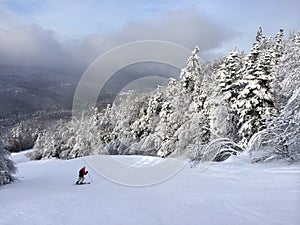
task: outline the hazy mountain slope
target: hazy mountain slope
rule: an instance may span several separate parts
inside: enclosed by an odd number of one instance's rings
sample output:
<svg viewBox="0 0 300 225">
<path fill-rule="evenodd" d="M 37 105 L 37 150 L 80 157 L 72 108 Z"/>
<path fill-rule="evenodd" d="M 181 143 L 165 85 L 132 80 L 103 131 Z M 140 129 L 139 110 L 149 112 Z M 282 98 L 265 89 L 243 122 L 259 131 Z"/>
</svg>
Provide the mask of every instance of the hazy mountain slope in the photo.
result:
<svg viewBox="0 0 300 225">
<path fill-rule="evenodd" d="M 74 78 L 66 75 L 53 72 L 36 69 L 31 69 L 19 67 L 0 66 L 0 118 L 6 118 L 15 115 L 21 115 L 27 113 L 32 113 L 37 111 L 61 109 L 70 109 L 72 104 L 73 96 L 76 86 L 78 78 Z"/>
</svg>

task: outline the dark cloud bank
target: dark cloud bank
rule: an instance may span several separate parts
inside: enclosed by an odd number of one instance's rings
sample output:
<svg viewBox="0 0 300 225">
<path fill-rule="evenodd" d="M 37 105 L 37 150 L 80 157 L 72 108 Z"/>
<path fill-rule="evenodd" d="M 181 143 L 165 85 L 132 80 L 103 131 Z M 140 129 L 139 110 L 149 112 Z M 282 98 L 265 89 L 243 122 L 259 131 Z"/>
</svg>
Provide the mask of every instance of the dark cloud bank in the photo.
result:
<svg viewBox="0 0 300 225">
<path fill-rule="evenodd" d="M 61 42 L 57 40 L 55 31 L 47 29 L 35 24 L 24 24 L 14 18 L 10 15 L 6 14 L 0 10 L 0 42 L 0 65 L 11 65 L 40 68 L 63 73 L 81 75 L 88 65 L 99 56 L 108 50 L 119 45 L 134 41 L 143 40 L 159 40 L 170 41 L 192 49 L 197 45 L 200 47 L 203 56 L 211 50 L 221 46 L 227 40 L 237 33 L 219 24 L 213 22 L 206 18 L 198 11 L 191 9 L 170 12 L 163 15 L 150 21 L 133 21 L 129 23 L 120 30 L 110 35 L 93 34 L 86 36 L 81 41 L 67 41 Z"/>
</svg>

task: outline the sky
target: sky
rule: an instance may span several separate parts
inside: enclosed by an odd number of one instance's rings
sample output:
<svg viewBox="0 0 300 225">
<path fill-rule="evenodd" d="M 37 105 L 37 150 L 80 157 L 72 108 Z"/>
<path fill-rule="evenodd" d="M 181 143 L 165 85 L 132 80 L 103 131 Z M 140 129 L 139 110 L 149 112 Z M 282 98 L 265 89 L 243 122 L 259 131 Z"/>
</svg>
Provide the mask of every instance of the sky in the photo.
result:
<svg viewBox="0 0 300 225">
<path fill-rule="evenodd" d="M 300 32 L 300 1 L 295 0 L 179 0 L 148 1 L 144 0 L 49 0 L 0 0 L 0 64 L 34 67 L 39 67 L 66 73 L 80 73 L 98 57 L 110 49 L 122 44 L 134 41 L 152 39 L 170 41 L 192 49 L 197 45 L 201 48 L 200 55 L 204 60 L 211 60 L 224 55 L 236 47 L 247 52 L 254 41 L 256 32 L 259 26 L 262 26 L 265 34 L 274 37 L 279 29 L 284 28 L 286 37 L 291 31 Z"/>
</svg>

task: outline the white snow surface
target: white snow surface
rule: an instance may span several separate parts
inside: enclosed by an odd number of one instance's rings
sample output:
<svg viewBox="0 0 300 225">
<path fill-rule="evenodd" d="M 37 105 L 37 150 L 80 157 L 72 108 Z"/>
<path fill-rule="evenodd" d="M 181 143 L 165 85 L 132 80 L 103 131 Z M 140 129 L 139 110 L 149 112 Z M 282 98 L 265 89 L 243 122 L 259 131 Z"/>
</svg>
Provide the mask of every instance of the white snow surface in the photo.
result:
<svg viewBox="0 0 300 225">
<path fill-rule="evenodd" d="M 291 225 L 300 224 L 300 163 L 289 164 L 282 162 L 263 164 L 251 164 L 241 158 L 236 158 L 220 163 L 213 163 L 205 170 L 200 169 L 201 167 L 191 168 L 187 166 L 169 180 L 152 186 L 142 187 L 132 187 L 120 185 L 109 181 L 100 176 L 88 166 L 84 160 L 80 158 L 66 161 L 57 159 L 34 161 L 28 161 L 23 152 L 11 156 L 17 162 L 18 172 L 18 182 L 0 187 L 0 225 L 7 225 L 97 225 L 191 225 L 208 224 L 212 225 L 253 224 L 274 225 L 278 224 Z M 78 171 L 85 164 L 92 180 L 90 185 L 74 185 Z M 134 156 L 131 160 L 129 156 L 118 156 L 123 161 L 136 161 L 139 156 Z M 141 162 L 153 164 L 154 158 L 143 156 Z M 85 181 L 90 181 L 88 176 Z"/>
</svg>

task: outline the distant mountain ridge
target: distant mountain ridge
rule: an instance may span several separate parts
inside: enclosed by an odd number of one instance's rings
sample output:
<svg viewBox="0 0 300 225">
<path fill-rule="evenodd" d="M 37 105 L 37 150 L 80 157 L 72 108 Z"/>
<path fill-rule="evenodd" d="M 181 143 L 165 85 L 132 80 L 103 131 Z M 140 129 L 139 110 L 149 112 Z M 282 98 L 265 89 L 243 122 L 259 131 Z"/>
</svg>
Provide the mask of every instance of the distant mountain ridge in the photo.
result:
<svg viewBox="0 0 300 225">
<path fill-rule="evenodd" d="M 8 66 L 0 66 L 0 118 L 3 119 L 8 117 L 21 115 L 24 114 L 30 114 L 39 111 L 63 109 L 71 109 L 73 97 L 78 80 L 78 78 L 72 76 L 44 70 L 20 67 Z"/>
</svg>

